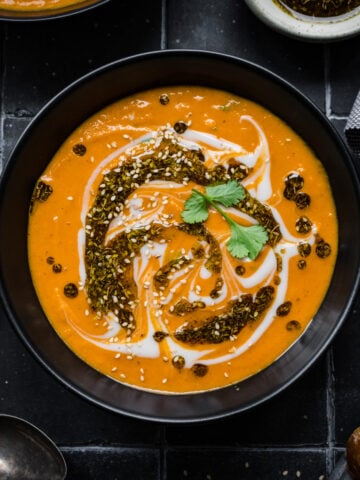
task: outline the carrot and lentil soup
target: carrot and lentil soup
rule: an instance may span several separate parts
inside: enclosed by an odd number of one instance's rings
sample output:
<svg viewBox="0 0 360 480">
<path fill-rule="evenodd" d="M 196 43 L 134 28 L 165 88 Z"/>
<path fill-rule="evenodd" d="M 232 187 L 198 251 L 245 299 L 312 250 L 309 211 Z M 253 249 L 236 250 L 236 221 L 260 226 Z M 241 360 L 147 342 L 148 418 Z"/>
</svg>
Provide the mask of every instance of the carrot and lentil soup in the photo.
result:
<svg viewBox="0 0 360 480">
<path fill-rule="evenodd" d="M 138 388 L 171 393 L 194 392 L 217 388 L 240 381 L 262 370 L 285 352 L 304 331 L 316 313 L 328 288 L 337 253 L 337 218 L 328 178 L 319 160 L 299 136 L 281 120 L 257 104 L 229 93 L 207 88 L 182 86 L 151 90 L 123 99 L 99 112 L 79 127 L 63 144 L 37 182 L 31 201 L 28 240 L 29 260 L 34 284 L 44 311 L 54 328 L 69 348 L 92 367 L 116 380 Z"/>
<path fill-rule="evenodd" d="M 79 4 L 84 3 L 84 0 L 0 0 L 0 9 L 4 9 L 8 10 L 29 12 L 47 10 L 51 10 L 70 6 Z"/>
</svg>

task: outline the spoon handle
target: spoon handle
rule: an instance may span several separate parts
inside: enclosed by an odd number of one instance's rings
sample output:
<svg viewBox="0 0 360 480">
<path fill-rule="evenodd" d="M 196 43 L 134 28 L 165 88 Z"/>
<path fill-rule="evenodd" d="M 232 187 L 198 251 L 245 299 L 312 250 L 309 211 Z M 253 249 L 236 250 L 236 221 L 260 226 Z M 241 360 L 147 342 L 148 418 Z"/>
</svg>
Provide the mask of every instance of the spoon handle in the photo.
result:
<svg viewBox="0 0 360 480">
<path fill-rule="evenodd" d="M 353 480 L 349 473 L 348 472 L 347 468 L 347 464 L 345 456 L 343 455 L 338 461 L 335 466 L 334 470 L 332 472 L 328 480 Z"/>
</svg>

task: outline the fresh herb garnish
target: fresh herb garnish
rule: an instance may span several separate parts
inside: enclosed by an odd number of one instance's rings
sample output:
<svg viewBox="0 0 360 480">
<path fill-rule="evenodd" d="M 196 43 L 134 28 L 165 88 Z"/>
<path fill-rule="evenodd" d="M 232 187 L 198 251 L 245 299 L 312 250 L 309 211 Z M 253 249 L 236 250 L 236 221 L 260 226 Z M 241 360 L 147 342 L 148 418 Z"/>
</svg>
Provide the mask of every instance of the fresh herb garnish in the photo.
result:
<svg viewBox="0 0 360 480">
<path fill-rule="evenodd" d="M 253 260 L 257 257 L 261 249 L 268 239 L 267 233 L 263 226 L 259 225 L 245 226 L 240 225 L 231 218 L 219 205 L 220 204 L 226 207 L 230 207 L 235 205 L 245 197 L 245 189 L 234 180 L 232 180 L 224 184 L 213 186 L 209 186 L 205 188 L 205 194 L 193 188 L 191 196 L 185 202 L 185 207 L 182 213 L 182 217 L 185 222 L 190 224 L 203 222 L 207 220 L 209 214 L 208 209 L 209 203 L 220 213 L 230 226 L 231 235 L 230 239 L 227 243 L 227 247 L 232 256 L 239 258 L 248 257 Z"/>
</svg>

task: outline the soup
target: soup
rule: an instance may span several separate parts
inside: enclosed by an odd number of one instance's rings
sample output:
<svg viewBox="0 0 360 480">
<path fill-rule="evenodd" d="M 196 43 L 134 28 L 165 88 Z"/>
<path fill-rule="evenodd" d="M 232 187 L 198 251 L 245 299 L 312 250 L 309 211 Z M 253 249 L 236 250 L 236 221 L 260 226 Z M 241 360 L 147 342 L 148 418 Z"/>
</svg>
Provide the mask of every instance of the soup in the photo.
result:
<svg viewBox="0 0 360 480">
<path fill-rule="evenodd" d="M 0 9 L 16 11 L 28 12 L 52 10 L 79 4 L 84 3 L 85 0 L 0 0 Z"/>
<path fill-rule="evenodd" d="M 180 86 L 151 90 L 123 99 L 99 112 L 79 127 L 63 144 L 37 182 L 31 202 L 28 241 L 29 261 L 34 285 L 45 314 L 58 334 L 73 352 L 98 371 L 119 381 L 140 389 L 173 393 L 198 392 L 236 383 L 264 369 L 285 352 L 305 330 L 318 310 L 329 285 L 337 254 L 337 218 L 328 179 L 320 161 L 298 135 L 281 120 L 257 104 L 224 91 L 194 86 Z"/>
</svg>

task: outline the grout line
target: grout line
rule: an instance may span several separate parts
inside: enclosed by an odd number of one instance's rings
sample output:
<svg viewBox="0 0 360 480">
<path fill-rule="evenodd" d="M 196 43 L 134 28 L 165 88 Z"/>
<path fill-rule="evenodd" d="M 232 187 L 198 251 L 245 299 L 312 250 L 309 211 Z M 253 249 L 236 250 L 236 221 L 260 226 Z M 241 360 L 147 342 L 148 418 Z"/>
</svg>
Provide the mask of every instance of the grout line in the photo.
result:
<svg viewBox="0 0 360 480">
<path fill-rule="evenodd" d="M 348 118 L 348 116 L 344 115 L 343 115 L 332 114 L 328 116 L 328 119 L 331 120 L 345 120 L 345 122 Z"/>
<path fill-rule="evenodd" d="M 6 112 L 2 112 L 2 115 L 4 119 L 15 120 L 20 119 L 31 120 L 34 118 L 35 114 L 30 114 L 32 113 L 26 114 L 19 114 L 11 112 L 7 113 Z"/>
<path fill-rule="evenodd" d="M 2 41 L 2 50 L 0 70 L 0 87 L 1 85 L 0 94 L 0 176 L 2 172 L 4 167 L 4 139 L 5 117 L 4 105 L 5 91 L 5 33 L 6 25 L 0 31 L 1 35 L 0 37 Z"/>
<path fill-rule="evenodd" d="M 327 429 L 327 438 L 326 459 L 326 463 L 327 475 L 330 475 L 334 468 L 335 463 L 334 459 L 335 435 L 335 398 L 334 391 L 335 393 L 334 370 L 334 362 L 333 351 L 331 347 L 326 355 L 327 365 L 326 394 L 326 407 Z"/>
<path fill-rule="evenodd" d="M 332 90 L 331 92 L 330 71 L 330 51 L 327 45 L 324 45 L 324 76 L 325 98 L 325 113 L 328 118 L 332 117 L 331 103 L 332 105 L 331 98 Z"/>
<path fill-rule="evenodd" d="M 240 451 L 244 453 L 257 453 L 261 452 L 274 453 L 299 452 L 306 453 L 315 453 L 324 452 L 326 449 L 322 446 L 307 446 L 302 445 L 287 447 L 289 446 L 280 447 L 282 446 L 270 447 L 266 445 L 259 447 L 240 447 L 225 445 L 205 445 L 201 444 L 197 445 L 175 445 L 175 444 L 170 447 L 161 445 L 160 448 L 167 452 L 169 449 L 183 452 L 206 451 L 212 451 L 217 452 L 224 451 L 236 454 Z M 87 445 L 75 445 L 77 446 L 62 445 L 58 445 L 62 452 L 70 453 L 73 452 L 85 452 L 87 451 L 97 453 L 116 452 L 126 450 L 158 450 L 159 446 L 136 444 L 132 445 L 126 444 L 121 444 L 114 446 L 109 445 L 105 446 Z"/>
<path fill-rule="evenodd" d="M 160 480 L 167 480 L 168 476 L 167 475 L 167 451 L 166 430 L 166 426 L 162 425 L 160 429 Z"/>
<path fill-rule="evenodd" d="M 161 35 L 160 46 L 161 50 L 163 50 L 167 49 L 167 23 L 166 19 L 167 15 L 167 0 L 162 0 L 161 7 Z"/>
<path fill-rule="evenodd" d="M 63 445 L 57 444 L 58 448 L 65 453 L 75 453 L 79 452 L 82 453 L 86 452 L 98 454 L 110 453 L 112 454 L 126 450 L 134 451 L 137 450 L 158 450 L 161 448 L 155 444 L 135 444 L 131 445 L 127 444 L 109 445 L 78 445 L 74 446 L 68 445 Z"/>
</svg>

